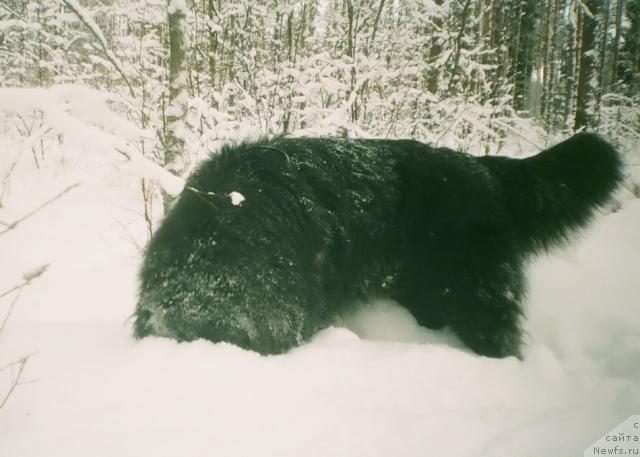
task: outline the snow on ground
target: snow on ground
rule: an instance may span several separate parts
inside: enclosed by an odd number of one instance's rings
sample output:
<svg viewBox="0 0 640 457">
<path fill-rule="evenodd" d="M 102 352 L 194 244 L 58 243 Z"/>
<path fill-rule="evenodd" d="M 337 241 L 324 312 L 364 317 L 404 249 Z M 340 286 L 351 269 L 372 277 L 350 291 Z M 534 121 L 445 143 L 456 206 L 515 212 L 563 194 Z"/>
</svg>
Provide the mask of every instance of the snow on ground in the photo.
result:
<svg viewBox="0 0 640 457">
<path fill-rule="evenodd" d="M 83 184 L 0 237 L 0 294 L 19 282 L 22 273 L 49 262 L 49 271 L 23 289 L 0 340 L 0 367 L 32 352 L 23 380 L 0 413 L 0 457 L 139 456 L 368 456 L 508 457 L 581 455 L 584 449 L 630 415 L 640 413 L 640 265 L 640 200 L 627 199 L 620 211 L 600 218 L 573 246 L 531 264 L 527 323 L 529 343 L 524 360 L 483 358 L 468 352 L 452 334 L 421 329 L 409 314 L 392 303 L 377 303 L 343 320 L 352 330 L 336 327 L 321 332 L 313 341 L 282 356 L 265 357 L 228 345 L 202 341 L 181 344 L 163 338 L 132 339 L 129 318 L 135 304 L 138 245 L 145 239 L 137 184 L 104 157 L 84 162 L 75 157 L 73 164 L 38 170 L 26 166 L 14 173 L 0 220 L 11 221 L 78 180 Z M 9 386 L 11 370 L 0 371 L 0 398 Z M 14 298 L 14 294 L 0 299 L 0 320 Z"/>
</svg>

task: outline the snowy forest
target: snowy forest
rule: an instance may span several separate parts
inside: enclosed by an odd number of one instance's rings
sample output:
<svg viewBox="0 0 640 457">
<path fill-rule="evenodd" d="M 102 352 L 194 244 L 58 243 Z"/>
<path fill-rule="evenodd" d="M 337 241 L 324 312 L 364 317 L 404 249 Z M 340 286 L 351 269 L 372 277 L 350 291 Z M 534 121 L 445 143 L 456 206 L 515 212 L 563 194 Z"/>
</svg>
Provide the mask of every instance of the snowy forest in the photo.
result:
<svg viewBox="0 0 640 457">
<path fill-rule="evenodd" d="M 0 456 L 258 456 L 449 456 L 454 457 L 578 455 L 640 409 L 640 333 L 637 253 L 640 241 L 640 0 L 0 0 Z M 426 330 L 393 302 L 372 303 L 285 355 L 266 357 L 226 344 L 180 343 L 163 338 L 132 339 L 131 318 L 138 292 L 137 275 L 144 248 L 190 171 L 224 144 L 279 135 L 298 137 L 410 138 L 478 155 L 529 156 L 582 130 L 599 133 L 622 153 L 627 164 L 625 185 L 594 225 L 565 249 L 531 261 L 525 328 L 527 347 L 523 358 L 490 359 L 470 353 L 451 332 Z"/>
<path fill-rule="evenodd" d="M 59 84 L 76 84 L 107 91 L 117 97 L 117 111 L 142 129 L 155 131 L 156 137 L 139 145 L 140 151 L 164 163 L 184 151 L 211 150 L 215 142 L 246 135 L 311 134 L 439 139 L 453 135 L 463 148 L 483 153 L 499 152 L 504 138 L 514 130 L 525 136 L 521 121 L 526 118 L 550 133 L 595 130 L 614 138 L 639 136 L 638 111 L 640 92 L 640 3 L 635 0 L 434 0 L 246 1 L 210 0 L 181 2 L 149 1 L 4 0 L 0 6 L 0 80 L 3 87 L 48 87 Z"/>
</svg>

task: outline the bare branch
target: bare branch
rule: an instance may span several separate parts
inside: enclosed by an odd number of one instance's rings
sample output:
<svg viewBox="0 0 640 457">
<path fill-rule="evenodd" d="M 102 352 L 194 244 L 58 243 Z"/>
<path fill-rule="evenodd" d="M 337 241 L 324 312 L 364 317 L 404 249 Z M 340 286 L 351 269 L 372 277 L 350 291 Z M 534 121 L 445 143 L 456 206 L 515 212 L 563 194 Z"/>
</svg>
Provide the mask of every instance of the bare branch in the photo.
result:
<svg viewBox="0 0 640 457">
<path fill-rule="evenodd" d="M 0 372 L 1 372 L 15 366 L 19 365 L 22 361 L 22 359 L 28 359 L 33 356 L 37 354 L 37 352 L 33 352 L 33 353 L 27 355 L 20 358 L 20 359 L 10 363 L 4 366 L 0 367 Z"/>
<path fill-rule="evenodd" d="M 28 360 L 36 353 L 32 353 L 23 357 L 0 368 L 0 373 L 11 368 L 17 367 L 17 374 L 11 378 L 9 388 L 0 402 L 0 409 L 2 409 L 14 391 L 18 386 L 34 382 L 36 381 L 22 381 L 22 376 Z M 35 279 L 43 275 L 48 267 L 48 263 L 24 274 L 23 275 L 24 282 L 1 294 L 0 297 L 1 298 L 12 292 L 17 290 L 18 292 L 9 306 L 9 309 L 0 326 L 0 335 L 4 331 L 6 324 L 10 317 L 14 307 L 19 299 L 22 289 L 29 284 Z"/>
<path fill-rule="evenodd" d="M 11 165 L 2 180 L 2 188 L 0 191 L 0 209 L 3 205 L 3 200 L 6 193 L 11 175 L 17 166 L 18 160 L 16 159 Z M 3 223 L 5 225 L 9 225 L 4 223 Z M 2 223 L 1 220 L 0 223 Z"/>
<path fill-rule="evenodd" d="M 35 279 L 41 276 L 45 273 L 49 266 L 49 264 L 44 264 L 36 269 L 31 271 L 24 274 L 23 275 L 24 282 L 20 284 L 15 286 L 8 290 L 0 294 L 0 298 L 2 298 L 17 290 L 21 290 L 24 287 L 28 285 Z"/>
<path fill-rule="evenodd" d="M 9 8 L 9 6 L 3 3 L 0 5 L 1 9 L 2 8 L 17 19 L 22 20 L 22 17 L 15 11 Z"/>
<path fill-rule="evenodd" d="M 24 384 L 29 382 L 22 382 L 21 379 L 26 365 L 28 361 L 35 353 L 29 355 L 21 357 L 18 361 L 12 363 L 0 369 L 2 371 L 11 367 L 15 366 L 19 367 L 17 373 L 11 381 L 10 386 L 8 390 L 0 403 L 0 410 L 4 407 L 14 390 L 20 385 Z"/>
<path fill-rule="evenodd" d="M 26 281 L 9 289 L 1 294 L 0 293 L 0 298 L 2 298 L 17 290 L 19 290 L 28 284 L 28 282 Z"/>
<path fill-rule="evenodd" d="M 22 290 L 23 289 L 19 287 L 18 292 L 14 298 L 9 306 L 9 308 L 1 324 L 0 325 L 0 333 L 1 335 L 12 313 L 14 307 L 20 296 Z"/>
<path fill-rule="evenodd" d="M 15 221 L 11 223 L 3 223 L 7 228 L 0 232 L 0 236 L 4 234 L 11 230 L 15 229 L 17 225 L 18 225 L 34 215 L 38 212 L 64 195 L 81 184 L 80 182 L 74 184 L 69 186 L 55 196 L 40 205 L 22 217 Z"/>
</svg>

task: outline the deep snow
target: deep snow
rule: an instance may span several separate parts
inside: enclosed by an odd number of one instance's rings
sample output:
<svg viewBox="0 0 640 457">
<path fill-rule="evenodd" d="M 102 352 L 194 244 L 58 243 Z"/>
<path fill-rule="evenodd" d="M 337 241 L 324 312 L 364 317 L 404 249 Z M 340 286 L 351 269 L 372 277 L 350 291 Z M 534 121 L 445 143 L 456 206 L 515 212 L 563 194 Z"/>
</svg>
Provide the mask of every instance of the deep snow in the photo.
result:
<svg viewBox="0 0 640 457">
<path fill-rule="evenodd" d="M 407 312 L 391 303 L 375 303 L 341 322 L 353 330 L 337 327 L 323 331 L 310 343 L 281 356 L 265 357 L 227 345 L 202 341 L 181 344 L 163 338 L 132 339 L 129 317 L 134 309 L 139 248 L 145 233 L 137 181 L 121 171 L 115 156 L 75 154 L 37 170 L 26 159 L 18 163 L 0 215 L 1 221 L 12 221 L 75 181 L 83 184 L 0 238 L 0 293 L 20 282 L 21 274 L 50 262 L 49 270 L 22 291 L 0 340 L 0 367 L 26 354 L 37 352 L 28 362 L 23 381 L 35 381 L 18 387 L 0 413 L 0 457 L 141 456 L 403 456 L 508 457 L 581 455 L 584 449 L 629 416 L 640 412 L 640 224 L 640 201 L 624 193 L 622 210 L 602 217 L 569 247 L 532 262 L 526 325 L 529 341 L 524 360 L 483 358 L 467 351 L 452 334 L 421 329 Z M 9 385 L 12 370 L 0 371 L 0 398 Z M 0 298 L 0 322 L 13 297 Z M 11 151 L 15 143 L 4 142 L 4 150 Z"/>
</svg>

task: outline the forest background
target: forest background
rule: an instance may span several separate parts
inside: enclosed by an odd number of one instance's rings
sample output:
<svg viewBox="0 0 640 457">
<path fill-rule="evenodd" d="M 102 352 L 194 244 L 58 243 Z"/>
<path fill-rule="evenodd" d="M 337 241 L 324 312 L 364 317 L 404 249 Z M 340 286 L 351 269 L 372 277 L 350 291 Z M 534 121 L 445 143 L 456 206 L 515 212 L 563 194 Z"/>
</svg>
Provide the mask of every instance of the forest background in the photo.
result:
<svg viewBox="0 0 640 457">
<path fill-rule="evenodd" d="M 0 87 L 47 87 L 64 84 L 78 84 L 108 93 L 108 107 L 141 130 L 129 143 L 141 154 L 183 176 L 199 160 L 228 140 L 284 134 L 384 137 L 411 137 L 479 154 L 500 153 L 511 136 L 519 137 L 534 151 L 554 139 L 582 130 L 598 131 L 619 146 L 640 143 L 640 0 L 631 0 L 229 0 L 145 0 L 141 1 L 103 0 L 2 0 L 0 7 Z M 64 142 L 64 133 L 48 124 L 41 110 L 35 109 L 29 114 L 19 113 L 14 123 L 18 135 L 28 139 L 36 162 L 52 144 Z M 143 181 L 141 189 L 147 197 L 155 192 L 152 184 Z"/>
</svg>

